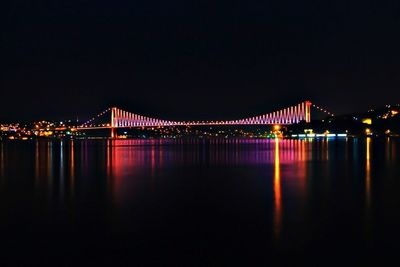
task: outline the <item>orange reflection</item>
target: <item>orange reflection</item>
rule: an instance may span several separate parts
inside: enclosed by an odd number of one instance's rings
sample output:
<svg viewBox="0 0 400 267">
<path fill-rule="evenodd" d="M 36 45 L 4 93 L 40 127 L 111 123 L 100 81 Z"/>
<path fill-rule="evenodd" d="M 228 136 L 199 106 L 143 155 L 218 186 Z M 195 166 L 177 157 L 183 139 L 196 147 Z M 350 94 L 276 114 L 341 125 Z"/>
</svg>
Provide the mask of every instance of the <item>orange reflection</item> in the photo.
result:
<svg viewBox="0 0 400 267">
<path fill-rule="evenodd" d="M 392 161 L 396 160 L 396 154 L 397 156 L 396 151 L 396 146 L 392 145 L 391 148 L 391 160 L 394 160 Z"/>
<path fill-rule="evenodd" d="M 35 145 L 35 185 L 37 185 L 40 173 L 40 169 L 39 154 L 39 141 L 36 140 Z"/>
<path fill-rule="evenodd" d="M 390 152 L 390 139 L 388 136 L 385 141 L 385 152 L 386 162 L 390 161 L 391 158 L 390 155 L 391 157 Z"/>
<path fill-rule="evenodd" d="M 44 140 L 40 141 L 36 140 L 35 145 L 34 168 L 34 185 L 38 193 L 42 194 L 44 189 L 44 194 L 46 194 L 50 199 L 53 193 L 54 166 L 53 143 L 52 141 Z"/>
<path fill-rule="evenodd" d="M 277 137 L 275 140 L 275 154 L 274 175 L 274 231 L 275 237 L 279 237 L 281 231 L 282 209 L 281 191 L 280 176 L 280 168 L 279 147 L 279 140 Z"/>
<path fill-rule="evenodd" d="M 47 161 L 46 162 L 47 172 L 46 174 L 48 186 L 50 190 L 50 192 L 52 191 L 53 175 L 53 146 L 52 142 L 48 142 L 47 145 L 46 157 Z"/>
<path fill-rule="evenodd" d="M 327 161 L 329 160 L 329 145 L 328 143 L 329 139 L 327 138 L 326 137 L 323 141 L 323 150 L 325 155 L 324 156 L 324 160 Z"/>
<path fill-rule="evenodd" d="M 367 137 L 366 142 L 366 205 L 368 209 L 369 209 L 371 202 L 371 176 L 370 157 L 371 139 L 370 137 Z"/>
<path fill-rule="evenodd" d="M 74 142 L 75 141 L 71 140 L 70 147 L 70 189 L 72 194 L 74 193 L 75 179 L 75 155 L 74 146 Z"/>
<path fill-rule="evenodd" d="M 0 177 L 4 177 L 4 171 L 5 173 L 4 167 L 5 163 L 4 154 L 4 147 L 3 143 L 0 143 Z"/>
<path fill-rule="evenodd" d="M 371 230 L 372 224 L 371 215 L 372 217 L 371 210 L 371 167 L 370 163 L 371 159 L 371 138 L 367 136 L 366 143 L 366 158 L 365 187 L 366 200 L 365 200 L 366 226 L 366 233 L 368 237 L 368 240 L 370 240 L 372 231 Z"/>
</svg>

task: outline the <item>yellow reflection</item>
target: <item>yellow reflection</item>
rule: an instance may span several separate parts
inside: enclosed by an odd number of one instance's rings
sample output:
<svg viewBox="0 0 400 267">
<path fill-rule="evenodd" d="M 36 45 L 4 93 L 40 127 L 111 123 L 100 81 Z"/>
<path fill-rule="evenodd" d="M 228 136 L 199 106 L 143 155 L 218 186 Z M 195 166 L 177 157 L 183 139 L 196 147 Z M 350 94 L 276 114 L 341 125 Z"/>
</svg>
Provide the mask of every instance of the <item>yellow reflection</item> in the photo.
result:
<svg viewBox="0 0 400 267">
<path fill-rule="evenodd" d="M 274 232 L 276 237 L 278 238 L 280 234 L 281 230 L 282 210 L 281 190 L 280 177 L 280 168 L 279 147 L 279 140 L 277 137 L 275 140 L 275 155 L 274 176 Z"/>
<path fill-rule="evenodd" d="M 371 226 L 372 228 L 371 215 L 371 164 L 371 138 L 367 136 L 366 143 L 366 167 L 365 172 L 366 170 L 365 179 L 365 195 L 366 201 L 365 199 L 366 227 L 366 233 L 368 237 L 368 240 L 370 240 L 372 231 Z"/>
<path fill-rule="evenodd" d="M 371 138 L 367 137 L 366 142 L 366 205 L 368 209 L 369 209 L 371 202 L 371 176 L 370 157 L 371 142 Z"/>
<path fill-rule="evenodd" d="M 328 161 L 329 159 L 329 145 L 328 143 L 329 139 L 327 138 L 323 141 L 325 146 L 323 150 L 325 153 L 325 160 Z"/>
</svg>

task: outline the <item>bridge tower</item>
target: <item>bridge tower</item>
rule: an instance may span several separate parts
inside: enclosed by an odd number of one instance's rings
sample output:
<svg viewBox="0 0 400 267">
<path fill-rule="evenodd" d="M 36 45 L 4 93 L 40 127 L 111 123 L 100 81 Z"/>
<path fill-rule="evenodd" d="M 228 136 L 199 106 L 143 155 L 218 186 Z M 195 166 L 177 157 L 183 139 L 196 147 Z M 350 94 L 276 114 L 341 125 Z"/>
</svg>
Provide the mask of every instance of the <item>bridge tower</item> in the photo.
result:
<svg viewBox="0 0 400 267">
<path fill-rule="evenodd" d="M 115 107 L 111 108 L 111 131 L 110 135 L 111 133 L 111 138 L 115 138 L 117 137 L 116 134 L 116 117 L 117 109 L 118 108 Z"/>
<path fill-rule="evenodd" d="M 305 107 L 306 105 L 305 112 L 305 119 L 307 123 L 310 123 L 311 121 L 311 107 L 312 103 L 309 101 L 305 101 Z"/>
</svg>

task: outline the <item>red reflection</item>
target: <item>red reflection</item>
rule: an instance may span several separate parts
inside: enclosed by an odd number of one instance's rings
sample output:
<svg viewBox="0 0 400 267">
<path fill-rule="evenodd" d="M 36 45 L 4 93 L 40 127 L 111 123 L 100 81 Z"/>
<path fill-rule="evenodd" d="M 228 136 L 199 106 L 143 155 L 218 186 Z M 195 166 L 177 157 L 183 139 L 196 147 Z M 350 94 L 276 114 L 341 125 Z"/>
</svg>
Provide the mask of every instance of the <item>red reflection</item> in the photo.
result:
<svg viewBox="0 0 400 267">
<path fill-rule="evenodd" d="M 112 189 L 114 196 L 118 196 L 121 189 L 122 177 L 123 160 L 122 147 L 116 147 L 118 140 L 113 140 L 111 143 L 111 161 L 110 170 L 112 181 Z"/>
<path fill-rule="evenodd" d="M 111 154 L 112 156 L 111 149 L 112 142 L 110 139 L 107 144 L 107 160 L 106 164 L 107 172 L 107 177 L 110 177 L 111 175 Z"/>
<path fill-rule="evenodd" d="M 120 204 L 124 202 L 122 198 L 130 196 L 126 192 L 126 188 L 134 181 L 137 170 L 139 166 L 145 166 L 142 146 L 141 140 L 111 140 L 107 149 L 107 170 L 110 180 L 110 191 L 113 197 L 114 201 Z"/>
</svg>

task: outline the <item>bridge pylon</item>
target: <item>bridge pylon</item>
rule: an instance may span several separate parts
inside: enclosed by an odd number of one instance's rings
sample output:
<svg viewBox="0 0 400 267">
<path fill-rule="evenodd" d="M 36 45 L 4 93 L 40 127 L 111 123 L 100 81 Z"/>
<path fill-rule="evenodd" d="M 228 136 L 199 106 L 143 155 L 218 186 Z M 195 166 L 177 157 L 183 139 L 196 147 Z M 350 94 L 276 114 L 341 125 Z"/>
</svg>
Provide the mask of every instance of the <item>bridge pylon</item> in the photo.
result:
<svg viewBox="0 0 400 267">
<path fill-rule="evenodd" d="M 311 101 L 307 101 L 309 100 L 305 101 L 305 121 L 308 123 L 312 122 L 311 121 L 311 105 L 312 105 Z"/>
<path fill-rule="evenodd" d="M 117 108 L 116 107 L 112 107 L 111 110 L 111 124 L 110 133 L 110 137 L 113 139 L 117 137 L 116 129 L 116 125 L 115 120 Z"/>
</svg>

